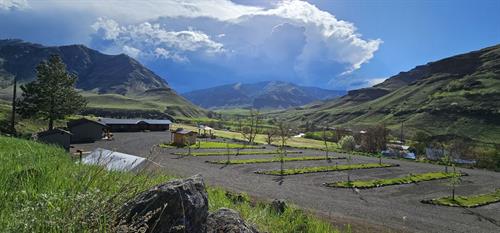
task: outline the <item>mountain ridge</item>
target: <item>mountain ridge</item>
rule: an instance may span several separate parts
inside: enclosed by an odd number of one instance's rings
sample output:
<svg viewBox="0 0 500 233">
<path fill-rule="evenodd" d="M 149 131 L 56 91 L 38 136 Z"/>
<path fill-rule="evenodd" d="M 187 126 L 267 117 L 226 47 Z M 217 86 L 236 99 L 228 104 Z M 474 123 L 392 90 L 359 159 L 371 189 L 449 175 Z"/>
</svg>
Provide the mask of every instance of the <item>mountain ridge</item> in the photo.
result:
<svg viewBox="0 0 500 233">
<path fill-rule="evenodd" d="M 350 91 L 343 97 L 316 105 L 285 112 L 276 113 L 276 117 L 281 117 L 299 123 L 308 122 L 321 122 L 327 124 L 354 127 L 383 123 L 395 129 L 399 128 L 402 121 L 409 130 L 407 134 L 411 135 L 421 131 L 431 136 L 444 135 L 456 135 L 487 143 L 497 143 L 500 139 L 500 44 L 479 50 L 453 56 L 418 66 L 406 72 L 402 72 L 373 87 Z"/>
<path fill-rule="evenodd" d="M 205 108 L 238 108 L 242 107 L 246 108 L 250 107 L 259 109 L 266 108 L 286 108 L 304 105 L 315 101 L 339 97 L 346 91 L 330 90 L 314 87 L 300 86 L 292 83 L 280 81 L 265 81 L 256 83 L 235 83 L 187 92 L 182 95 L 194 103 Z"/>
<path fill-rule="evenodd" d="M 36 66 L 43 60 L 47 59 L 49 55 L 56 54 L 60 56 L 67 67 L 68 71 L 78 76 L 76 86 L 89 101 L 89 108 L 98 109 L 111 109 L 118 115 L 122 107 L 128 109 L 127 115 L 134 111 L 139 112 L 145 110 L 158 112 L 158 117 L 162 114 L 186 116 L 204 116 L 206 111 L 194 105 L 174 91 L 165 80 L 144 66 L 136 60 L 124 54 L 108 55 L 82 45 L 45 46 L 16 39 L 0 40 L 0 98 L 9 99 L 13 77 L 16 76 L 20 84 L 32 81 L 36 78 Z"/>
</svg>

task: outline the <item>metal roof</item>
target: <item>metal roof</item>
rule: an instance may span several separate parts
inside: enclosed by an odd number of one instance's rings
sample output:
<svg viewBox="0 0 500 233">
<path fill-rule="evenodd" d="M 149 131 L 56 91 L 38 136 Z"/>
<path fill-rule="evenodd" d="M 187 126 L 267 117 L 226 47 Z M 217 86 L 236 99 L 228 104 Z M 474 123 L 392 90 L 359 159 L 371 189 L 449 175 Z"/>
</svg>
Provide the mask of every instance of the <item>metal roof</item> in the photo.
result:
<svg viewBox="0 0 500 233">
<path fill-rule="evenodd" d="M 148 119 L 124 119 L 106 118 L 100 118 L 99 121 L 107 125 L 119 124 L 128 125 L 133 125 L 138 124 L 142 122 L 148 124 L 171 124 L 173 123 L 169 120 Z"/>
<path fill-rule="evenodd" d="M 104 123 L 100 121 L 96 121 L 85 118 L 80 118 L 82 119 L 72 120 L 67 123 L 67 126 L 70 128 L 81 124 L 88 123 L 92 123 L 97 124 L 106 127 L 108 126 Z"/>
<path fill-rule="evenodd" d="M 124 171 L 129 171 L 135 168 L 147 160 L 144 158 L 128 154 L 112 151 L 100 148 L 97 148 L 87 156 L 82 159 L 82 163 L 96 165 L 105 166 L 107 170 Z"/>
<path fill-rule="evenodd" d="M 196 132 L 188 130 L 182 129 L 183 130 L 178 130 L 173 133 L 182 134 L 188 134 L 195 133 L 196 135 Z"/>
<path fill-rule="evenodd" d="M 45 136 L 55 134 L 67 134 L 71 135 L 73 134 L 65 130 L 57 128 L 51 130 L 47 130 L 42 132 L 37 133 L 37 136 Z"/>
</svg>

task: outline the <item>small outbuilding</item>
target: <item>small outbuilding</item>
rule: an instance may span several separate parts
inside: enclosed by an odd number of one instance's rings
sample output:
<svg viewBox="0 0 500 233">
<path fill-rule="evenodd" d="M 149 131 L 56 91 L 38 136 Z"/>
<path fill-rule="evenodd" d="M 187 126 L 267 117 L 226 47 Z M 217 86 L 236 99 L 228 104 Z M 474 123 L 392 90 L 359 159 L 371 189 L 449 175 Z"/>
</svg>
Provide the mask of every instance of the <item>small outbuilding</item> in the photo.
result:
<svg viewBox="0 0 500 233">
<path fill-rule="evenodd" d="M 81 119 L 69 121 L 67 124 L 69 130 L 72 134 L 71 139 L 71 143 L 92 142 L 102 139 L 104 134 L 108 130 L 109 126 L 101 122 L 88 119 L 82 117 Z"/>
<path fill-rule="evenodd" d="M 198 135 L 199 135 L 204 138 L 208 138 L 208 137 L 212 138 L 214 137 L 213 132 L 214 129 L 208 126 L 203 125 L 199 125 L 198 128 Z"/>
<path fill-rule="evenodd" d="M 122 119 L 106 118 L 102 118 L 98 121 L 110 127 L 109 129 L 113 132 L 128 132 L 147 131 L 145 130 L 154 131 L 164 131 L 169 130 L 170 126 L 173 123 L 169 120 L 161 119 Z"/>
<path fill-rule="evenodd" d="M 49 130 L 37 133 L 36 137 L 38 141 L 45 143 L 54 145 L 59 146 L 63 148 L 68 151 L 69 151 L 71 139 L 71 133 L 65 130 L 56 128 L 56 129 Z"/>
<path fill-rule="evenodd" d="M 186 130 L 180 128 L 175 131 L 172 132 L 173 144 L 178 145 L 192 145 L 196 143 L 197 133 L 197 132 Z"/>
</svg>

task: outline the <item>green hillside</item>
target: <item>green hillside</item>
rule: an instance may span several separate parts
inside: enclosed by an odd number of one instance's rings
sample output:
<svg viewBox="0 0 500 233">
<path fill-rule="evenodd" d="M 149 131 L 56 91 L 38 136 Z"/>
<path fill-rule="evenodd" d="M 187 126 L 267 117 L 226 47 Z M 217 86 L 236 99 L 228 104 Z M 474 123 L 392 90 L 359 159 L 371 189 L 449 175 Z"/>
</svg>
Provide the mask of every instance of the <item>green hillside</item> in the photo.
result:
<svg viewBox="0 0 500 233">
<path fill-rule="evenodd" d="M 452 57 L 420 66 L 408 72 L 403 72 L 373 87 L 352 91 L 347 95 L 337 100 L 329 101 L 323 104 L 279 113 L 277 115 L 301 124 L 308 121 L 320 123 L 325 122 L 330 124 L 361 128 L 365 125 L 384 123 L 394 129 L 398 129 L 403 121 L 406 128 L 405 135 L 412 136 L 418 131 L 422 131 L 432 136 L 443 135 L 455 135 L 486 143 L 500 143 L 500 45 Z"/>
</svg>

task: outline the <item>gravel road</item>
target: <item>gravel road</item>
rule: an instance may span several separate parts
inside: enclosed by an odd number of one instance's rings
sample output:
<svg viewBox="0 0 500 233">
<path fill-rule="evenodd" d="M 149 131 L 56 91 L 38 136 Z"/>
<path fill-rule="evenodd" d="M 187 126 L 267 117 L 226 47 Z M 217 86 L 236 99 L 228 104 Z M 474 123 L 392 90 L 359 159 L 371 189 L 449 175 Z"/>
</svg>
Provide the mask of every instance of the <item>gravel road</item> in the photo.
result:
<svg viewBox="0 0 500 233">
<path fill-rule="evenodd" d="M 246 192 L 258 199 L 267 200 L 282 198 L 327 219 L 340 228 L 350 224 L 354 232 L 472 232 L 477 233 L 500 232 L 500 203 L 469 209 L 437 206 L 419 203 L 423 199 L 435 198 L 450 195 L 451 190 L 446 180 L 437 180 L 413 184 L 399 185 L 355 191 L 348 189 L 325 188 L 322 183 L 346 180 L 347 175 L 346 171 L 336 172 L 326 172 L 287 176 L 282 181 L 275 176 L 254 174 L 254 171 L 261 169 L 279 169 L 279 163 L 269 163 L 225 166 L 205 163 L 206 160 L 225 160 L 225 156 L 181 157 L 170 153 L 186 151 L 181 149 L 165 149 L 155 148 L 152 157 L 150 151 L 153 146 L 170 140 L 170 132 L 141 132 L 137 133 L 115 133 L 115 141 L 100 141 L 88 144 L 75 144 L 73 149 L 91 150 L 98 147 L 150 158 L 163 167 L 168 173 L 181 176 L 188 176 L 201 173 L 208 184 L 223 187 L 231 191 Z M 400 164 L 400 167 L 366 169 L 350 171 L 351 179 L 369 179 L 394 177 L 423 172 L 444 171 L 443 166 L 400 160 L 384 159 L 383 162 Z M 457 195 L 467 195 L 485 193 L 500 187 L 500 173 L 482 170 L 463 169 L 458 169 L 468 174 L 457 189 Z M 326 161 L 310 161 L 286 162 L 285 168 L 335 165 L 335 163 L 346 164 L 346 160 L 334 160 L 330 163 Z M 379 159 L 353 155 L 353 163 L 378 162 Z M 312 150 L 302 150 L 303 154 L 295 154 L 290 156 L 324 155 L 324 152 Z M 231 159 L 256 158 L 270 158 L 274 155 L 243 155 Z M 345 156 L 334 153 L 330 153 L 335 156 Z M 218 151 L 213 150 L 195 150 L 197 151 Z M 268 150 L 274 149 L 268 146 Z"/>
</svg>

